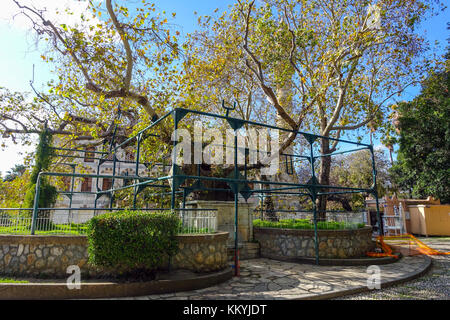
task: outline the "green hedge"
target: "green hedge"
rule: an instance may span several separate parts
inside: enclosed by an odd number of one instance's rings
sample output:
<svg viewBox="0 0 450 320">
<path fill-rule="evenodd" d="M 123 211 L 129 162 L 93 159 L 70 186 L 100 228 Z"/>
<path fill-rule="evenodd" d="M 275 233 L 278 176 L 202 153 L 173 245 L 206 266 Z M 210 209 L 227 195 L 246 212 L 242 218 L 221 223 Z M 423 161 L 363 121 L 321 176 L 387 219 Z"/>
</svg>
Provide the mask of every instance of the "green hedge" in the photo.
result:
<svg viewBox="0 0 450 320">
<path fill-rule="evenodd" d="M 297 229 L 314 229 L 314 225 L 311 220 L 307 219 L 286 219 L 275 222 L 257 219 L 252 222 L 254 227 L 274 228 Z M 317 221 L 317 228 L 323 230 L 353 229 L 361 228 L 365 226 L 365 223 L 352 224 L 343 222 L 327 221 Z"/>
<path fill-rule="evenodd" d="M 154 271 L 160 266 L 168 255 L 175 255 L 178 249 L 176 237 L 179 226 L 179 218 L 170 212 L 163 212 L 153 213 L 138 211 L 124 211 L 108 213 L 94 217 L 88 223 L 87 227 L 89 262 L 96 266 L 112 269 L 119 274 L 147 271 Z"/>
</svg>

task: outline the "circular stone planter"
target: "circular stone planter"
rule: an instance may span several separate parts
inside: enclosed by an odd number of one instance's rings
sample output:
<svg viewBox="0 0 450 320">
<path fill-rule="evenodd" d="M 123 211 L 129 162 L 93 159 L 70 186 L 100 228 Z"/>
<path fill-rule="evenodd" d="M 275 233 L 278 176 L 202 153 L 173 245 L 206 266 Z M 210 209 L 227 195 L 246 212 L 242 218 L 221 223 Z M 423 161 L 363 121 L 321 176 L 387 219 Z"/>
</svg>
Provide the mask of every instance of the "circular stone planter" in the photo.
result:
<svg viewBox="0 0 450 320">
<path fill-rule="evenodd" d="M 155 280 L 151 281 L 135 282 L 126 282 L 122 283 L 118 282 L 98 281 L 81 281 L 80 288 L 69 288 L 64 280 L 61 279 L 52 281 L 36 281 L 28 283 L 0 283 L 0 300 L 36 299 L 40 300 L 57 299 L 78 299 L 111 298 L 139 296 L 154 294 L 161 294 L 195 290 L 210 287 L 219 284 L 232 278 L 233 274 L 232 269 L 228 267 L 220 271 L 201 274 L 183 270 L 179 270 L 162 275 Z"/>
<path fill-rule="evenodd" d="M 88 276 L 93 277 L 106 274 L 101 270 L 88 265 L 88 254 L 87 250 L 88 242 L 86 236 L 37 235 L 0 235 L 0 275 L 18 277 L 16 276 L 47 278 L 68 278 L 67 268 L 72 265 L 79 265 L 83 277 Z M 224 270 L 228 265 L 226 244 L 228 237 L 227 231 L 208 234 L 185 234 L 177 236 L 179 248 L 178 254 L 171 258 L 170 265 L 171 270 L 182 269 L 200 273 Z M 160 269 L 168 268 L 168 263 L 164 263 Z M 107 274 L 114 273 L 114 270 L 108 270 Z"/>
<path fill-rule="evenodd" d="M 254 227 L 254 237 L 260 244 L 260 251 L 261 257 L 287 261 L 292 261 L 307 260 L 311 258 L 315 258 L 315 237 L 314 230 L 287 229 L 275 228 L 260 228 Z M 375 246 L 372 236 L 372 227 L 368 226 L 362 228 L 349 230 L 318 230 L 319 258 L 332 259 L 350 259 L 366 257 L 366 252 L 373 250 Z"/>
</svg>

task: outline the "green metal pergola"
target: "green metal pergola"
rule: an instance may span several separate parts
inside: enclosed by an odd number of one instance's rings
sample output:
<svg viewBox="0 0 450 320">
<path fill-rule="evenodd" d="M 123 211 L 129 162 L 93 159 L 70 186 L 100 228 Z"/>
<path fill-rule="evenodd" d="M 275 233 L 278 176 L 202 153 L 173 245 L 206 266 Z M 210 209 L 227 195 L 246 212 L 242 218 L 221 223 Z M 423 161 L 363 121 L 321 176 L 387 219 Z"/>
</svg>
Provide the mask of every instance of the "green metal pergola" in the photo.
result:
<svg viewBox="0 0 450 320">
<path fill-rule="evenodd" d="M 68 210 L 79 210 L 72 207 L 72 196 L 77 193 L 73 191 L 74 178 L 97 178 L 96 192 L 77 192 L 95 194 L 95 200 L 92 208 L 81 208 L 85 210 L 100 210 L 97 206 L 97 200 L 104 195 L 109 197 L 109 209 L 101 208 L 101 210 L 124 210 L 124 208 L 113 208 L 114 192 L 133 187 L 133 209 L 137 209 L 137 195 L 147 187 L 169 189 L 163 194 L 170 195 L 170 209 L 177 210 L 176 195 L 181 195 L 183 200 L 181 206 L 184 210 L 186 198 L 192 191 L 208 191 L 227 190 L 232 192 L 234 196 L 235 223 L 234 237 L 235 255 L 234 260 L 235 274 L 239 276 L 238 223 L 239 194 L 247 201 L 252 195 L 283 194 L 306 196 L 311 199 L 315 239 L 315 261 L 319 264 L 318 234 L 317 229 L 318 214 L 316 206 L 316 199 L 321 196 L 327 195 L 357 193 L 368 193 L 373 195 L 376 201 L 378 232 L 382 234 L 377 187 L 374 151 L 372 145 L 341 139 L 332 138 L 257 122 L 236 118 L 229 116 L 229 112 L 233 108 L 226 108 L 226 114 L 222 115 L 182 108 L 175 108 L 121 143 L 116 143 L 114 135 L 110 144 L 109 151 L 89 151 L 80 149 L 52 148 L 56 151 L 84 152 L 84 157 L 71 155 L 54 154 L 58 157 L 77 158 L 85 159 L 88 153 L 89 158 L 97 162 L 97 174 L 83 174 L 75 172 L 75 167 L 73 163 L 64 163 L 72 167 L 72 173 L 41 172 L 37 179 L 32 218 L 31 234 L 35 233 L 36 224 L 39 208 L 40 181 L 43 176 L 64 177 L 71 177 L 71 190 L 61 193 L 69 197 L 70 202 Z M 238 130 L 245 126 L 251 126 L 295 134 L 306 139 L 309 150 L 307 154 L 300 155 L 281 153 L 280 156 L 285 158 L 287 172 L 293 173 L 294 158 L 303 159 L 309 161 L 311 178 L 306 184 L 278 181 L 266 181 L 248 178 L 248 169 L 245 164 L 240 170 L 238 160 Z M 225 121 L 234 132 L 234 168 L 232 174 L 226 177 L 202 176 L 198 165 L 197 175 L 186 175 L 176 161 L 179 138 L 176 132 L 180 124 L 188 114 L 197 117 L 205 117 L 215 121 Z M 368 149 L 371 153 L 373 182 L 371 188 L 358 188 L 328 185 L 320 185 L 316 177 L 315 161 L 323 157 L 329 157 L 340 154 L 354 152 Z M 171 116 L 173 120 L 173 129 L 175 133 L 173 141 L 171 164 L 140 162 L 142 142 L 149 137 L 159 138 L 148 131 L 154 130 Z M 319 139 L 325 139 L 352 145 L 356 148 L 323 155 L 316 155 L 314 151 L 314 144 Z M 171 167 L 171 173 L 156 177 L 148 177 L 139 175 L 139 165 Z M 135 142 L 135 161 L 119 160 L 116 155 L 118 150 Z M 117 174 L 117 167 L 119 163 L 135 164 L 135 175 L 123 175 Z M 213 181 L 226 183 L 230 189 L 205 188 L 201 181 Z M 98 178 L 112 179 L 111 188 L 107 190 L 101 190 L 98 186 Z M 112 175 L 100 174 L 100 167 L 107 162 L 112 163 Z M 114 188 L 115 179 L 128 180 L 134 180 L 133 184 Z M 269 188 L 254 189 L 250 188 L 249 184 L 267 185 Z M 251 151 L 256 151 L 245 147 L 245 157 Z M 185 185 L 190 180 L 195 181 L 190 185 Z"/>
</svg>

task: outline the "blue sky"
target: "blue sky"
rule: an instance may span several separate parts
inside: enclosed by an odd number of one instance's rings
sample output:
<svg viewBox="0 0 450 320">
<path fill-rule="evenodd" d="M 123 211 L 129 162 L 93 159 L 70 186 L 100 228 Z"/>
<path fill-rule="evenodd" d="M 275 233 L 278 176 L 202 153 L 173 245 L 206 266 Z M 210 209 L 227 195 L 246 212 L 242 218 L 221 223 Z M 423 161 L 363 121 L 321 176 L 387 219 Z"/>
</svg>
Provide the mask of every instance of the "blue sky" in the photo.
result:
<svg viewBox="0 0 450 320">
<path fill-rule="evenodd" d="M 0 12 L 0 37 L 3 45 L 0 51 L 0 85 L 14 91 L 31 91 L 29 83 L 32 77 L 32 69 L 35 64 L 35 83 L 37 88 L 41 88 L 52 76 L 47 65 L 40 58 L 41 53 L 34 43 L 34 35 L 20 18 L 13 19 L 13 14 L 17 10 L 12 0 L 2 0 L 2 12 Z M 228 5 L 235 1 L 229 0 L 193 0 L 189 1 L 183 0 L 162 0 L 154 2 L 160 10 L 165 10 L 169 13 L 176 12 L 176 17 L 173 22 L 181 27 L 184 34 L 194 31 L 197 25 L 198 15 L 212 14 L 217 7 L 220 12 L 228 9 Z M 443 53 L 450 33 L 446 29 L 446 23 L 450 20 L 449 9 L 427 21 L 423 24 L 419 32 L 424 33 L 432 45 L 436 41 L 442 43 L 437 52 Z M 19 153 L 25 149 L 8 142 L 8 148 L 0 151 L 0 172 L 4 173 L 16 164 L 22 163 L 23 156 Z M 83 5 L 73 0 L 34 0 L 41 6 L 46 6 L 50 8 L 57 4 L 65 3 L 82 11 Z M 410 88 L 397 100 L 410 100 L 419 92 L 419 88 Z M 139 4 L 141 1 L 127 1 L 131 4 Z M 379 141 L 375 141 L 375 146 L 379 145 Z M 193 11 L 198 12 L 196 16 Z M 363 141 L 368 142 L 368 138 Z"/>
</svg>

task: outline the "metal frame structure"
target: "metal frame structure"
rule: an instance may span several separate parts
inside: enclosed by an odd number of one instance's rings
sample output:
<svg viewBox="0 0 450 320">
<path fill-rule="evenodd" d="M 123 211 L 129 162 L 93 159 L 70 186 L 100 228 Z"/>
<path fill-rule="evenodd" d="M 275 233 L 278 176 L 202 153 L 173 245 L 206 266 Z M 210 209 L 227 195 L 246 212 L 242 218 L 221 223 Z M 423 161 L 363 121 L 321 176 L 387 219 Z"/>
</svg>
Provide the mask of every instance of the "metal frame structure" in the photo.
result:
<svg viewBox="0 0 450 320">
<path fill-rule="evenodd" d="M 176 195 L 181 194 L 183 198 L 181 208 L 184 209 L 187 195 L 194 191 L 219 190 L 204 187 L 201 181 L 218 181 L 227 183 L 234 196 L 235 224 L 234 236 L 235 254 L 234 260 L 235 274 L 239 276 L 238 222 L 239 193 L 246 200 L 253 195 L 288 194 L 308 197 L 312 200 L 315 244 L 315 262 L 319 265 L 318 233 L 317 228 L 318 214 L 316 206 L 316 200 L 319 196 L 337 194 L 360 193 L 371 193 L 376 200 L 377 218 L 380 236 L 382 232 L 378 199 L 374 151 L 372 145 L 341 139 L 332 138 L 237 118 L 230 117 L 228 112 L 235 108 L 226 108 L 226 114 L 222 115 L 182 108 L 174 109 L 124 141 L 118 144 L 112 138 L 109 151 L 90 151 L 75 149 L 53 148 L 57 150 L 82 152 L 89 153 L 95 156 L 91 158 L 98 161 L 97 174 L 76 174 L 74 164 L 67 164 L 73 167 L 72 173 L 40 172 L 37 180 L 32 219 L 31 234 L 35 234 L 36 221 L 39 208 L 39 194 L 41 178 L 45 176 L 61 176 L 72 177 L 71 191 L 63 193 L 70 197 L 69 210 L 79 210 L 72 207 L 73 183 L 75 178 L 97 178 L 97 191 L 93 192 L 96 196 L 93 208 L 83 208 L 83 210 L 100 210 L 97 205 L 97 200 L 102 196 L 107 194 L 110 198 L 109 210 L 122 210 L 124 208 L 113 208 L 114 192 L 133 187 L 133 209 L 137 209 L 136 197 L 145 187 L 171 188 L 166 194 L 170 196 L 170 209 L 177 210 Z M 266 181 L 247 178 L 248 171 L 245 165 L 242 175 L 238 167 L 238 146 L 237 131 L 244 126 L 256 126 L 262 128 L 277 130 L 288 133 L 294 132 L 299 136 L 303 136 L 309 144 L 309 151 L 307 155 L 283 154 L 280 155 L 286 158 L 285 162 L 288 173 L 293 171 L 293 158 L 308 160 L 311 174 L 311 178 L 306 184 L 278 181 Z M 234 169 L 230 177 L 222 177 L 202 176 L 199 169 L 196 175 L 186 175 L 176 163 L 178 135 L 176 133 L 180 123 L 189 114 L 196 116 L 207 117 L 216 121 L 225 120 L 234 131 Z M 332 156 L 345 153 L 360 151 L 361 150 L 369 150 L 371 154 L 373 183 L 370 188 L 358 188 L 327 185 L 320 185 L 316 179 L 315 161 L 325 156 Z M 173 129 L 175 133 L 173 141 L 171 164 L 156 164 L 171 168 L 171 174 L 155 177 L 145 177 L 139 175 L 139 165 L 143 164 L 147 166 L 150 163 L 140 162 L 142 142 L 146 138 L 159 136 L 146 132 L 156 127 L 171 116 L 173 120 Z M 325 155 L 316 155 L 314 151 L 314 144 L 319 139 L 324 139 L 351 144 L 355 149 L 336 152 Z M 116 154 L 119 148 L 130 145 L 134 139 L 136 148 L 135 161 L 125 161 L 117 159 Z M 116 165 L 121 162 L 135 163 L 135 175 L 116 175 Z M 111 190 L 100 190 L 98 186 L 98 178 L 105 178 L 112 179 Z M 107 161 L 114 163 L 112 175 L 100 174 L 100 166 Z M 132 179 L 135 183 L 129 185 L 115 188 L 113 182 L 117 179 Z M 268 185 L 267 189 L 263 188 L 252 190 L 248 184 Z M 181 186 L 187 179 L 195 181 L 191 186 Z M 66 155 L 71 158 L 81 158 L 81 157 Z M 171 186 L 163 184 L 171 181 Z M 250 149 L 245 148 L 246 156 Z M 301 189 L 301 192 L 291 191 Z"/>
</svg>

